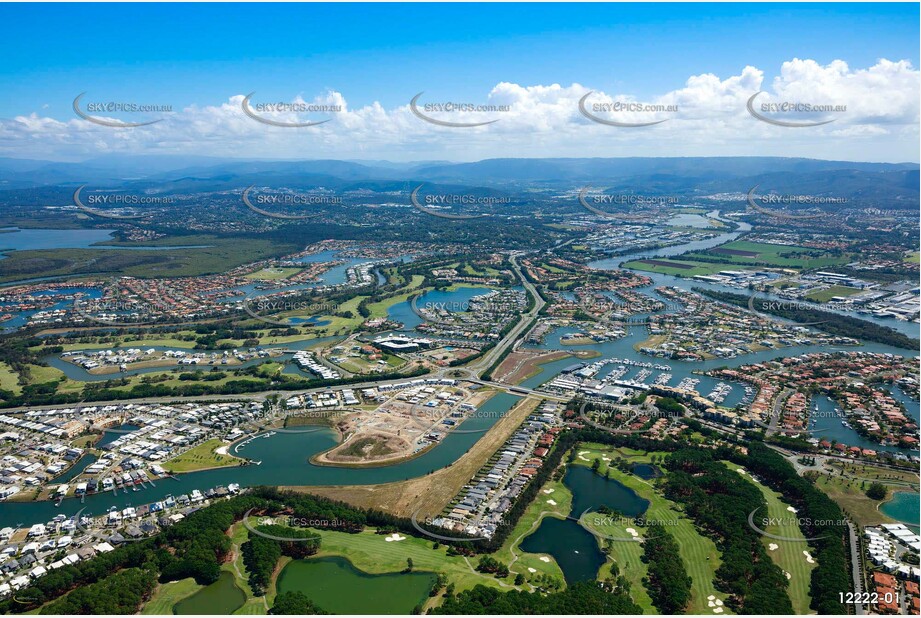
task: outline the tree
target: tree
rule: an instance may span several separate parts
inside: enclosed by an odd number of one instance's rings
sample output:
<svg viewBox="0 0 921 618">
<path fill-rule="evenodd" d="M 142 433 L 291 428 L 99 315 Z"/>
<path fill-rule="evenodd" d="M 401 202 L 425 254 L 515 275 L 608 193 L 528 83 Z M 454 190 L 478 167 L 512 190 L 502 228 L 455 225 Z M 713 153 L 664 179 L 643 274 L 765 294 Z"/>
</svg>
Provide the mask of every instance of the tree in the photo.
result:
<svg viewBox="0 0 921 618">
<path fill-rule="evenodd" d="M 312 604 L 314 603 L 300 591 L 289 591 L 281 593 L 277 596 L 274 604 L 269 612 L 272 615 L 315 615 L 328 613 Z"/>
<path fill-rule="evenodd" d="M 877 482 L 873 482 L 870 486 L 866 491 L 866 495 L 870 498 L 874 500 L 884 500 L 886 497 L 888 492 L 886 486 L 881 483 Z"/>
<path fill-rule="evenodd" d="M 524 584 L 525 582 L 525 578 L 523 574 L 522 573 L 518 573 L 515 578 L 514 583 L 516 586 L 520 586 Z"/>
</svg>

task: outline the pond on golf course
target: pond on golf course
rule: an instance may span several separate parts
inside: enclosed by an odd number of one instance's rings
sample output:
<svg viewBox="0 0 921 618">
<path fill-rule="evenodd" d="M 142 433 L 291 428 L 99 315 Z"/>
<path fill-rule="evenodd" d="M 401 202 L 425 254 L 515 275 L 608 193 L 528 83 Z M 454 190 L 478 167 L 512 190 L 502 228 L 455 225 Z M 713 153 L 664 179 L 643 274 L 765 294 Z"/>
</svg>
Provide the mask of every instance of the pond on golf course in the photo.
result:
<svg viewBox="0 0 921 618">
<path fill-rule="evenodd" d="M 228 615 L 243 606 L 246 600 L 246 594 L 236 585 L 233 574 L 224 570 L 217 581 L 205 587 L 194 594 L 180 601 L 173 606 L 173 614 L 178 615 L 202 615 L 207 614 Z"/>
<path fill-rule="evenodd" d="M 583 527 L 578 521 L 582 514 L 588 510 L 596 511 L 602 505 L 607 506 L 628 517 L 637 517 L 647 510 L 649 502 L 615 479 L 607 479 L 582 465 L 569 465 L 563 482 L 573 494 L 573 505 L 568 519 L 546 516 L 536 531 L 524 539 L 520 545 L 520 550 L 531 553 L 552 555 L 561 569 L 567 584 L 596 579 L 598 570 L 606 561 L 605 555 L 601 552 L 597 538 Z"/>
<path fill-rule="evenodd" d="M 434 573 L 426 572 L 371 574 L 357 569 L 347 558 L 336 556 L 291 561 L 279 574 L 277 584 L 279 594 L 291 591 L 301 591 L 318 607 L 331 614 L 410 614 L 415 607 L 426 600 L 436 578 Z"/>
</svg>

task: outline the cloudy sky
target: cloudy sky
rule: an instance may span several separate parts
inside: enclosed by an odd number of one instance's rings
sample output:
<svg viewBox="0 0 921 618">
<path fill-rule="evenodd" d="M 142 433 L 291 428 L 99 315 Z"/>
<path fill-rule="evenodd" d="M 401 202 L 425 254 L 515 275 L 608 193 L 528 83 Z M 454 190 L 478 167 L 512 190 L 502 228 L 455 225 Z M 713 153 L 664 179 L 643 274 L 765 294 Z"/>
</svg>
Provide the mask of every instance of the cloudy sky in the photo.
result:
<svg viewBox="0 0 921 618">
<path fill-rule="evenodd" d="M 0 69 L 0 156 L 73 161 L 111 154 L 191 154 L 251 158 L 319 158 L 464 161 L 495 157 L 727 156 L 766 155 L 891 162 L 919 162 L 919 8 L 917 4 L 613 5 L 93 5 L 0 5 L 4 23 L 15 24 L 0 42 L 4 59 Z M 444 111 L 447 103 L 488 107 L 488 111 Z M 320 107 L 323 111 L 273 110 L 278 103 Z M 155 111 L 116 111 L 109 104 L 152 106 Z"/>
</svg>

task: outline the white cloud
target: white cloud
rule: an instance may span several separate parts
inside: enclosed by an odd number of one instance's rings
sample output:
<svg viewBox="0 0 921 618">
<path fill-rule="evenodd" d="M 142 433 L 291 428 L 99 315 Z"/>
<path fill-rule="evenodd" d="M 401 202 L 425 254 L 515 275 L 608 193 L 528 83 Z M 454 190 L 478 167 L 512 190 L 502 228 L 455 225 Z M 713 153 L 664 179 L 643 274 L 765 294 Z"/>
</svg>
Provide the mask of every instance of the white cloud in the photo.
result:
<svg viewBox="0 0 921 618">
<path fill-rule="evenodd" d="M 234 157 L 435 159 L 470 160 L 501 156 L 680 156 L 767 155 L 900 161 L 918 161 L 919 72 L 906 61 L 881 60 L 866 69 L 853 69 L 840 59 L 823 66 L 813 60 L 795 58 L 782 64 L 779 75 L 766 85 L 763 70 L 748 65 L 739 74 L 722 78 L 709 72 L 689 77 L 683 87 L 643 101 L 628 92 L 593 91 L 586 105 L 622 102 L 677 106 L 677 112 L 625 112 L 611 115 L 599 110 L 595 115 L 624 122 L 669 119 L 654 127 L 616 128 L 593 122 L 579 113 L 579 100 L 594 88 L 587 84 L 524 85 L 501 81 L 476 104 L 509 106 L 509 112 L 424 112 L 429 116 L 453 122 L 470 123 L 498 119 L 495 124 L 472 128 L 449 128 L 422 121 L 413 114 L 408 103 L 388 110 L 377 102 L 353 109 L 341 93 L 334 91 L 293 98 L 296 103 L 337 106 L 343 111 L 299 114 L 290 111 L 260 112 L 263 117 L 285 122 L 331 120 L 313 128 L 281 128 L 262 124 L 247 116 L 241 108 L 244 93 L 213 105 L 183 107 L 153 125 L 128 129 L 106 128 L 78 118 L 52 118 L 36 111 L 0 122 L 0 155 L 55 159 L 75 158 L 113 152 L 199 154 Z M 748 98 L 763 89 L 758 101 L 846 105 L 846 112 L 822 116 L 837 118 L 831 125 L 798 129 L 778 127 L 753 119 L 744 108 Z M 425 93 L 418 104 L 444 103 Z M 119 116 L 123 120 L 145 120 L 158 115 L 149 113 L 142 118 Z M 251 103 L 261 102 L 256 92 Z"/>
</svg>

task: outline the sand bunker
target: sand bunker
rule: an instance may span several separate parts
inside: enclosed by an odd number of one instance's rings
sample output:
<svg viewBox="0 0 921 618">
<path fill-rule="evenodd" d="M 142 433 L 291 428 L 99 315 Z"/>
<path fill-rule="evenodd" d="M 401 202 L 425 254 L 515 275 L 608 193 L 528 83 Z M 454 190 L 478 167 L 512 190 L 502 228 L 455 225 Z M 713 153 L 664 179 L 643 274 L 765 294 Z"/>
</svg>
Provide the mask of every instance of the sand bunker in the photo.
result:
<svg viewBox="0 0 921 618">
<path fill-rule="evenodd" d="M 401 535 L 397 533 L 393 533 L 385 538 L 386 543 L 387 542 L 402 541 L 406 539 L 406 537 Z"/>
<path fill-rule="evenodd" d="M 779 546 L 775 543 L 770 543 L 768 547 L 769 551 L 775 551 Z"/>
<path fill-rule="evenodd" d="M 541 556 L 540 559 L 543 562 L 549 563 L 550 562 L 550 558 L 546 556 Z"/>
</svg>

